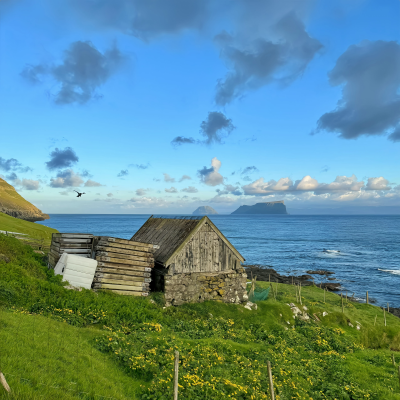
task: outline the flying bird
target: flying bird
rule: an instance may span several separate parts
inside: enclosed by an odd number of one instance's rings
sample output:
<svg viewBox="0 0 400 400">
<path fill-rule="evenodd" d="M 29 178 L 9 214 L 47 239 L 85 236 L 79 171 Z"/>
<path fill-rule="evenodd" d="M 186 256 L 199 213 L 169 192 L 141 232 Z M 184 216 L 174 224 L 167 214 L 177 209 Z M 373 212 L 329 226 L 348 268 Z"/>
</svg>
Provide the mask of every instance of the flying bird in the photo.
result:
<svg viewBox="0 0 400 400">
<path fill-rule="evenodd" d="M 80 197 L 84 194 L 86 193 L 81 193 L 75 190 L 73 190 L 77 193 L 77 197 Z"/>
</svg>

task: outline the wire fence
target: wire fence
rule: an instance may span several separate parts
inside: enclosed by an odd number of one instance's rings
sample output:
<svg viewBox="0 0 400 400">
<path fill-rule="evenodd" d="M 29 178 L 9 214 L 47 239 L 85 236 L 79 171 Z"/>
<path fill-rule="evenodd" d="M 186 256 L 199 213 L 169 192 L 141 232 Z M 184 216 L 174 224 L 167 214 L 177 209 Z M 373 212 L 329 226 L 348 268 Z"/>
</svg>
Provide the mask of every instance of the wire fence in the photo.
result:
<svg viewBox="0 0 400 400">
<path fill-rule="evenodd" d="M 0 230 L 0 233 L 13 237 L 19 240 L 25 244 L 28 245 L 34 249 L 45 252 L 48 252 L 50 249 L 50 240 L 34 238 L 26 234 L 22 233 L 6 231 Z"/>
</svg>

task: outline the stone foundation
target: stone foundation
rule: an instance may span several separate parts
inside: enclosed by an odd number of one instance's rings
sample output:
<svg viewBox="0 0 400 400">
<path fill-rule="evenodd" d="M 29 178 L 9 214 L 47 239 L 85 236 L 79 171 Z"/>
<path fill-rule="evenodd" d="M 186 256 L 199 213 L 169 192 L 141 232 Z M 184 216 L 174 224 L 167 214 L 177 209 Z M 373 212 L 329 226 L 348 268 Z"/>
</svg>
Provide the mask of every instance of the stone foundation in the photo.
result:
<svg viewBox="0 0 400 400">
<path fill-rule="evenodd" d="M 228 303 L 241 303 L 248 300 L 246 289 L 247 275 L 244 269 L 241 267 L 236 270 L 230 270 L 213 273 L 182 273 L 171 275 L 165 275 L 164 288 L 166 305 L 179 305 L 190 302 L 202 302 L 208 300 L 213 300 Z"/>
</svg>

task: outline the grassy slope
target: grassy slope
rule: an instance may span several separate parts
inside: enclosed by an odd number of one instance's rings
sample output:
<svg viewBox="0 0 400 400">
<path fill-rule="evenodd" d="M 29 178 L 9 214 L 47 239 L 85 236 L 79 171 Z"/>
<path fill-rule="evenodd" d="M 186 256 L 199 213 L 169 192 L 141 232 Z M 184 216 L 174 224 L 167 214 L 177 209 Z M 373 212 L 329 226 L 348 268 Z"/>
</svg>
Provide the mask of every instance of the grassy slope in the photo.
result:
<svg viewBox="0 0 400 400">
<path fill-rule="evenodd" d="M 0 387 L 0 398 L 19 399 L 23 400 L 52 399 L 67 400 L 79 398 L 99 398 L 98 395 L 120 399 L 134 398 L 137 382 L 128 377 L 111 359 L 93 347 L 91 342 L 99 333 L 91 329 L 81 329 L 38 315 L 31 315 L 24 313 L 0 311 L 0 337 L 1 349 L 0 368 L 6 375 L 8 384 L 12 389 L 12 396 L 6 396 L 4 390 Z"/>
<path fill-rule="evenodd" d="M 288 285 L 278 285 L 277 298 L 258 303 L 258 311 L 248 311 L 241 306 L 218 303 L 188 304 L 180 307 L 163 309 L 160 296 L 153 295 L 154 304 L 147 298 L 129 298 L 108 293 L 78 292 L 64 289 L 57 278 L 45 271 L 39 256 L 15 240 L 0 235 L 0 252 L 12 258 L 10 264 L 0 264 L 0 305 L 3 309 L 0 333 L 1 352 L 0 366 L 17 395 L 13 398 L 35 399 L 45 392 L 44 398 L 93 398 L 65 389 L 76 386 L 78 391 L 112 396 L 116 398 L 171 399 L 174 349 L 178 349 L 181 355 L 180 376 L 181 399 L 269 399 L 266 360 L 271 360 L 278 400 L 291 399 L 400 399 L 399 377 L 390 357 L 394 354 L 400 364 L 400 319 L 387 314 L 387 328 L 383 322 L 383 311 L 371 305 L 346 302 L 343 315 L 339 296 L 328 292 L 325 304 L 322 291 L 316 287 L 303 287 L 302 298 L 311 313 L 329 312 L 319 324 L 295 321 L 287 303 L 296 302 L 295 287 Z M 360 331 L 348 326 L 349 319 L 355 326 L 357 320 L 362 326 Z M 39 385 L 55 382 L 62 390 Z M 0 398 L 6 394 L 0 386 Z M 30 381 L 21 381 L 14 374 Z M 35 323 L 36 335 L 31 334 Z"/>
<path fill-rule="evenodd" d="M 41 239 L 46 239 L 50 240 L 52 233 L 58 232 L 57 230 L 41 225 L 23 220 L 15 218 L 3 213 L 0 213 L 0 230 L 20 233 L 24 233 L 34 238 Z"/>
</svg>

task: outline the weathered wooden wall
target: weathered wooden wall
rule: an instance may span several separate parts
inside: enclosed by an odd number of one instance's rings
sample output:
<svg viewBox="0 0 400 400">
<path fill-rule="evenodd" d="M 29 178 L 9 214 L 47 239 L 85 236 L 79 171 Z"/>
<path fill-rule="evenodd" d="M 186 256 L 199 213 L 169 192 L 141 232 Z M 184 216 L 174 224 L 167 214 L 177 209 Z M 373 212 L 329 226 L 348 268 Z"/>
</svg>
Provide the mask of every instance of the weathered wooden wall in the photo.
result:
<svg viewBox="0 0 400 400">
<path fill-rule="evenodd" d="M 174 267 L 174 273 L 210 272 L 217 272 L 237 269 L 240 265 L 240 261 L 233 252 L 217 234 L 207 222 L 193 237 L 178 254 L 173 261 Z"/>
</svg>

